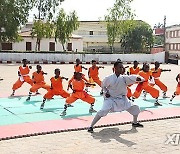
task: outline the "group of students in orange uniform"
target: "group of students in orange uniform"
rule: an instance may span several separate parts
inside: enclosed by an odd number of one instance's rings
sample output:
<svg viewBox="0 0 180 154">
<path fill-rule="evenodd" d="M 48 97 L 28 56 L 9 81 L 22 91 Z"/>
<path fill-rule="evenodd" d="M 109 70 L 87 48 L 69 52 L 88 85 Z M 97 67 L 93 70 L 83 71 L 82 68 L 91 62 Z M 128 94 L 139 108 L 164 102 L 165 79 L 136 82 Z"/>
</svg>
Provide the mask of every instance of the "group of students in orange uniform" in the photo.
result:
<svg viewBox="0 0 180 154">
<path fill-rule="evenodd" d="M 89 112 L 91 113 L 96 112 L 93 107 L 95 102 L 95 98 L 94 98 L 84 90 L 86 86 L 87 87 L 92 86 L 96 86 L 95 83 L 96 83 L 100 86 L 101 86 L 101 82 L 98 76 L 99 72 L 99 68 L 105 68 L 101 66 L 96 66 L 96 62 L 94 59 L 92 62 L 92 67 L 89 68 L 88 75 L 90 80 L 86 79 L 84 74 L 82 74 L 82 69 L 88 70 L 80 64 L 82 62 L 78 59 L 76 59 L 76 64 L 74 67 L 74 73 L 73 77 L 69 80 L 68 85 L 68 91 L 70 87 L 71 88 L 73 92 L 71 94 L 66 91 L 63 89 L 63 85 L 62 83 L 64 79 L 67 80 L 69 79 L 61 76 L 60 75 L 60 69 L 55 69 L 54 74 L 55 72 L 55 76 L 50 79 L 51 83 L 51 85 L 47 85 L 45 81 L 44 80 L 44 75 L 48 74 L 42 71 L 42 67 L 39 65 L 37 65 L 37 71 L 32 74 L 32 78 L 29 76 L 30 70 L 32 67 L 27 65 L 28 63 L 27 59 L 23 59 L 22 61 L 23 65 L 19 67 L 18 74 L 19 78 L 18 79 L 15 83 L 12 88 L 13 92 L 12 92 L 11 96 L 14 96 L 16 90 L 20 88 L 23 84 L 25 82 L 31 85 L 28 98 L 25 100 L 29 102 L 32 94 L 33 93 L 39 94 L 38 89 L 42 88 L 47 90 L 47 92 L 43 97 L 43 101 L 39 109 L 43 109 L 46 101 L 48 99 L 52 99 L 54 95 L 58 95 L 66 99 L 64 107 L 64 111 L 60 114 L 63 116 L 67 114 L 66 113 L 67 107 L 72 107 L 71 103 L 73 103 L 78 99 L 80 99 L 90 104 L 90 107 Z"/>
<path fill-rule="evenodd" d="M 155 67 L 151 69 L 150 68 L 149 64 L 145 63 L 144 62 L 143 66 L 141 70 L 138 66 L 138 62 L 136 61 L 134 61 L 134 66 L 129 69 L 129 73 L 127 74 L 137 74 L 144 78 L 145 80 L 144 82 L 138 83 L 138 84 L 134 93 L 132 95 L 130 88 L 128 88 L 128 92 L 127 96 L 130 97 L 132 97 L 132 102 L 135 99 L 139 98 L 139 97 L 143 90 L 144 96 L 144 100 L 146 100 L 146 94 L 149 93 L 152 97 L 156 99 L 155 106 L 162 106 L 158 101 L 159 94 L 159 90 L 155 88 L 154 89 L 154 85 L 157 85 L 163 92 L 163 98 L 167 98 L 166 94 L 167 90 L 167 86 L 163 83 L 160 80 L 161 72 L 170 71 L 172 70 L 168 70 L 159 68 L 160 67 L 160 63 L 156 61 L 155 63 Z"/>
<path fill-rule="evenodd" d="M 101 66 L 96 66 L 96 61 L 92 59 L 92 67 L 89 68 L 88 73 L 89 80 L 86 79 L 84 74 L 82 74 L 82 69 L 88 70 L 80 64 L 82 62 L 78 59 L 76 59 L 76 65 L 74 65 L 74 73 L 73 77 L 69 80 L 68 84 L 68 91 L 70 87 L 72 90 L 71 94 L 64 90 L 62 85 L 63 80 L 68 80 L 67 78 L 60 76 L 60 69 L 54 69 L 55 76 L 50 79 L 52 85 L 47 85 L 44 79 L 44 75 L 48 74 L 44 72 L 43 73 L 41 65 L 37 65 L 37 71 L 32 74 L 32 78 L 29 76 L 30 70 L 33 67 L 27 65 L 29 61 L 26 59 L 22 59 L 23 66 L 19 66 L 18 74 L 19 78 L 15 83 L 12 88 L 13 92 L 10 96 L 14 96 L 16 90 L 21 87 L 24 82 L 30 84 L 31 86 L 27 100 L 28 101 L 30 100 L 32 93 L 39 94 L 38 89 L 42 88 L 47 90 L 47 93 L 43 97 L 43 101 L 39 109 L 43 109 L 47 99 L 52 99 L 54 95 L 59 95 L 67 100 L 65 100 L 64 110 L 61 114 L 61 116 L 65 116 L 68 107 L 72 107 L 71 103 L 74 103 L 78 98 L 90 104 L 89 112 L 92 113 L 97 111 L 93 107 L 95 102 L 95 98 L 86 92 L 85 87 L 95 86 L 95 83 L 101 87 L 102 82 L 99 78 L 99 69 L 105 67 Z M 141 69 L 138 66 L 139 62 L 135 61 L 133 67 L 130 67 L 127 73 L 129 75 L 138 75 L 144 78 L 143 82 L 138 83 L 134 93 L 132 93 L 131 89 L 131 85 L 127 87 L 127 97 L 133 101 L 139 97 L 143 90 L 144 96 L 144 100 L 148 92 L 152 97 L 156 99 L 154 106 L 162 106 L 158 101 L 159 95 L 159 90 L 153 87 L 156 85 L 163 91 L 163 98 L 166 98 L 167 86 L 160 81 L 161 72 L 168 71 L 172 71 L 170 70 L 160 69 L 160 63 L 155 61 L 155 67 L 151 69 L 148 63 L 144 63 Z M 178 84 L 176 90 L 169 101 L 171 102 L 175 96 L 180 94 L 180 74 L 178 74 L 176 78 Z M 100 93 L 103 94 L 103 92 Z"/>
</svg>

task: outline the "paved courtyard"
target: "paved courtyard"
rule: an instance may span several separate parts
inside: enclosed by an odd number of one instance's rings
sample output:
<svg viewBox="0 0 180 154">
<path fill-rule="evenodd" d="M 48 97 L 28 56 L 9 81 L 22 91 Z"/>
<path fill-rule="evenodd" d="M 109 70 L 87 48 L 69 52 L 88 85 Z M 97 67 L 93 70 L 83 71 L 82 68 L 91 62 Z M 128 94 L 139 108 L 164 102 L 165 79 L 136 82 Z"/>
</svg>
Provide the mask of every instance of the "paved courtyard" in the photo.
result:
<svg viewBox="0 0 180 154">
<path fill-rule="evenodd" d="M 136 153 L 149 154 L 159 154 L 163 153 L 168 154 L 179 154 L 180 149 L 180 145 L 164 144 L 167 140 L 167 134 L 179 133 L 180 129 L 180 119 L 171 119 L 169 120 L 164 120 L 160 121 L 148 122 L 143 123 L 145 127 L 141 129 L 142 128 L 136 129 L 138 130 L 132 129 L 131 125 L 115 126 L 116 127 L 100 128 L 96 129 L 94 134 L 90 134 L 86 131 L 82 131 L 68 132 L 56 134 L 41 136 L 32 137 L 12 140 L 2 141 L 0 143 L 0 148 L 1 154 L 17 154 L 21 153 L 26 154 L 38 154 L 42 153 L 55 154 L 132 154 Z"/>
<path fill-rule="evenodd" d="M 165 143 L 167 139 L 167 134 L 179 133 L 180 129 L 180 119 L 172 119 L 168 120 L 164 120 L 149 122 L 144 123 L 145 128 L 135 130 L 131 129 L 131 125 L 127 125 L 95 129 L 95 133 L 91 135 L 85 131 L 69 132 L 50 135 L 32 137 L 5 141 L 0 141 L 0 149 L 1 153 L 56 153 L 99 153 L 164 153 L 179 153 L 180 149 L 180 142 L 178 145 L 174 145 L 170 144 L 166 145 Z M 17 79 L 17 70 L 19 65 L 15 64 L 1 64 L 0 67 L 1 74 L 0 77 L 4 79 L 4 81 L 0 82 L 0 97 L 8 97 L 11 93 L 11 89 L 12 85 Z M 161 79 L 168 87 L 168 95 L 171 96 L 175 89 L 177 82 L 176 84 L 175 78 L 178 73 L 180 73 L 180 66 L 172 65 L 162 65 L 162 68 L 167 69 L 172 69 L 172 71 L 163 73 Z M 60 68 L 62 76 L 66 77 L 71 78 L 73 73 L 73 65 L 42 65 L 44 71 L 49 74 L 44 78 L 49 83 L 49 79 L 54 75 L 54 68 Z M 104 65 L 105 69 L 100 69 L 100 78 L 102 79 L 106 76 L 112 73 L 112 65 Z M 21 89 L 17 90 L 16 95 L 27 95 L 29 90 L 29 85 L 24 84 Z M 101 88 L 97 87 L 91 90 L 96 93 Z M 67 83 L 65 80 L 64 84 L 64 88 L 67 89 Z M 32 65 L 33 69 L 31 72 L 35 71 L 35 65 Z M 43 94 L 45 93 L 44 89 L 39 91 Z M 177 102 L 180 100 L 179 97 L 174 100 Z M 83 73 L 87 75 L 87 71 L 83 71 Z M 90 65 L 83 65 L 87 67 L 90 67 Z"/>
</svg>

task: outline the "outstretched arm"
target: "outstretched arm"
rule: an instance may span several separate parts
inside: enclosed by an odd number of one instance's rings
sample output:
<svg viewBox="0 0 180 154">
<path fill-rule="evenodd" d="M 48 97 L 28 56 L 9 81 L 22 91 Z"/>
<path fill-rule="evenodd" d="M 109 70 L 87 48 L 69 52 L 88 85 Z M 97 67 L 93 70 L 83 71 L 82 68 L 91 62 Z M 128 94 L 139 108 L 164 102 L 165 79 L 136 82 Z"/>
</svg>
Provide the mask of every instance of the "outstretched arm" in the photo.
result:
<svg viewBox="0 0 180 154">
<path fill-rule="evenodd" d="M 47 73 L 43 72 L 43 75 L 47 75 Z"/>
<path fill-rule="evenodd" d="M 97 68 L 103 68 L 104 70 L 104 66 L 100 66 Z"/>
<path fill-rule="evenodd" d="M 136 78 L 137 83 L 138 82 L 143 82 L 144 80 L 145 79 L 139 76 Z"/>
<path fill-rule="evenodd" d="M 83 69 L 88 70 L 86 67 L 82 66 Z"/>
<path fill-rule="evenodd" d="M 161 69 L 161 72 L 164 72 L 171 71 L 171 69 Z"/>
<path fill-rule="evenodd" d="M 125 82 L 127 86 L 133 84 L 137 82 L 143 82 L 144 80 L 145 79 L 140 76 L 136 75 L 128 75 L 130 76 L 127 75 L 125 76 L 123 76 Z"/>
<path fill-rule="evenodd" d="M 61 77 L 61 79 L 65 79 L 67 81 L 69 79 L 65 77 Z"/>
<path fill-rule="evenodd" d="M 86 82 L 86 84 L 85 82 L 86 86 L 89 86 L 87 87 L 91 86 L 95 86 L 97 85 L 92 83 Z"/>
</svg>

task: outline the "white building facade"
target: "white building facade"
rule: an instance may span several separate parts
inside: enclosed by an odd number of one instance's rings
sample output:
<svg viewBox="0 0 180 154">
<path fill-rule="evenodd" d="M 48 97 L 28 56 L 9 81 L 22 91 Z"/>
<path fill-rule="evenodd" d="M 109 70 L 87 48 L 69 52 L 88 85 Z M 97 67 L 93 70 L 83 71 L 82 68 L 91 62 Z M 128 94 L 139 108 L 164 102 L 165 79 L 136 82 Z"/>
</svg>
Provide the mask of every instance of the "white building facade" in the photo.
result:
<svg viewBox="0 0 180 154">
<path fill-rule="evenodd" d="M 166 50 L 169 51 L 170 56 L 174 56 L 176 58 L 180 57 L 180 25 L 174 25 L 172 26 L 166 27 Z"/>
<path fill-rule="evenodd" d="M 27 51 L 36 51 L 36 42 L 37 38 L 36 37 L 32 38 L 31 36 L 31 32 L 32 24 L 27 24 L 22 30 L 22 32 L 18 34 L 22 37 L 22 41 L 18 42 L 10 43 L 2 43 L 2 51 L 18 51 L 22 52 Z M 44 52 L 51 51 L 62 52 L 63 50 L 62 44 L 59 41 L 55 42 L 55 38 L 43 38 L 40 43 L 40 51 Z M 82 52 L 83 50 L 83 38 L 80 36 L 72 34 L 72 35 L 70 39 L 65 45 L 65 49 L 66 51 L 75 52 Z"/>
<path fill-rule="evenodd" d="M 100 51 L 107 52 L 111 51 L 110 47 L 108 43 L 107 28 L 107 23 L 104 21 L 80 21 L 80 25 L 78 29 L 73 33 L 79 35 L 83 37 L 83 50 L 86 51 Z M 114 45 L 115 50 L 117 50 L 119 51 L 121 47 L 120 48 L 120 44 L 117 40 Z"/>
</svg>

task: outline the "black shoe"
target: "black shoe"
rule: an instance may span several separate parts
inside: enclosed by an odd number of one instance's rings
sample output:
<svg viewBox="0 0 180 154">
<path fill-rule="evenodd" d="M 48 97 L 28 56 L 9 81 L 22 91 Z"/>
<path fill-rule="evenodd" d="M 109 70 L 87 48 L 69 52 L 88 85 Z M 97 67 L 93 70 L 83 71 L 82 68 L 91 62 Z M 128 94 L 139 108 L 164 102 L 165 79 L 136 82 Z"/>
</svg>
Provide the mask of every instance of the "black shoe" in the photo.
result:
<svg viewBox="0 0 180 154">
<path fill-rule="evenodd" d="M 30 97 L 29 96 L 26 100 L 26 101 L 30 101 Z"/>
<path fill-rule="evenodd" d="M 41 111 L 44 107 L 44 103 L 42 103 L 40 107 Z"/>
<path fill-rule="evenodd" d="M 101 97 L 103 95 L 103 91 L 101 91 L 100 93 Z"/>
<path fill-rule="evenodd" d="M 73 105 L 69 104 L 68 103 L 67 107 L 75 107 Z"/>
<path fill-rule="evenodd" d="M 65 116 L 66 115 L 66 111 L 64 111 L 59 115 L 61 116 Z"/>
<path fill-rule="evenodd" d="M 88 132 L 93 133 L 94 131 L 93 132 L 93 127 L 89 127 L 88 130 Z"/>
<path fill-rule="evenodd" d="M 132 123 L 132 126 L 135 127 L 144 127 L 142 124 L 138 123 L 134 124 L 136 123 Z"/>
<path fill-rule="evenodd" d="M 95 109 L 91 108 L 89 109 L 89 113 L 93 113 L 97 112 Z"/>
<path fill-rule="evenodd" d="M 135 98 L 133 96 L 131 100 L 133 103 L 135 100 Z"/>
<path fill-rule="evenodd" d="M 154 102 L 154 106 L 161 106 L 163 105 L 158 102 L 156 102 L 155 104 Z"/>
</svg>

